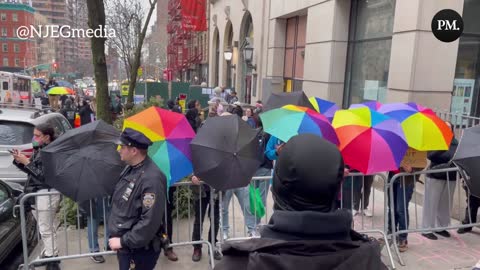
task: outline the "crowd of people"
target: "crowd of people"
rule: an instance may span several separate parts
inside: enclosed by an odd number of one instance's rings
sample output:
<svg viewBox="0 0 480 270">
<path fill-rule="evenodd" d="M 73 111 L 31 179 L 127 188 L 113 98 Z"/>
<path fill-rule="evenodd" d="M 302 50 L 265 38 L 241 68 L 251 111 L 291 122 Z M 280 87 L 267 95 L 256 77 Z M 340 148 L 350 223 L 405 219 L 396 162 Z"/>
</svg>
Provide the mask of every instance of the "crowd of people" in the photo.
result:
<svg viewBox="0 0 480 270">
<path fill-rule="evenodd" d="M 255 269 L 289 269 L 296 267 L 316 270 L 320 264 L 325 269 L 386 269 L 380 258 L 380 241 L 361 235 L 352 230 L 353 217 L 360 214 L 370 217 L 374 214 L 368 209 L 374 176 L 348 176 L 355 171 L 344 164 L 338 148 L 317 136 L 305 134 L 299 135 L 286 142 L 261 131 L 258 137 L 262 162 L 254 176 L 272 176 L 272 181 L 255 181 L 250 184 L 259 189 L 262 202 L 266 205 L 268 191 L 272 192 L 274 212 L 267 225 L 260 226 L 261 218 L 250 211 L 249 186 L 220 192 L 213 192 L 208 185 L 201 185 L 201 180 L 193 174 L 190 179 L 193 184 L 194 218 L 192 241 L 201 241 L 205 216 L 213 209 L 213 215 L 209 215 L 211 225 L 207 240 L 216 248 L 221 228 L 223 239 L 230 239 L 230 212 L 232 197 L 236 197 L 241 207 L 248 236 L 254 238 L 245 242 L 227 243 L 221 252 L 215 248 L 213 258 L 221 261 L 215 269 L 247 269 L 247 265 L 255 264 Z M 126 128 L 118 142 L 120 157 L 128 164 L 117 185 L 111 201 L 100 199 L 81 205 L 80 209 L 87 214 L 88 239 L 90 252 L 94 253 L 99 251 L 97 230 L 103 216 L 109 216 L 104 247 L 117 251 L 120 269 L 129 269 L 133 264 L 136 269 L 153 269 L 162 248 L 166 257 L 172 261 L 177 261 L 178 257 L 169 245 L 172 241 L 173 229 L 172 223 L 173 199 L 176 187 L 172 186 L 167 190 L 165 177 L 147 156 L 147 149 L 153 143 L 141 133 Z M 216 89 L 214 98 L 209 102 L 208 111 L 204 112 L 198 100 L 189 100 L 184 113 L 178 101 L 169 100 L 166 107 L 172 112 L 183 113 L 196 134 L 201 128 L 206 118 L 232 114 L 241 117 L 251 128 L 262 129 L 262 123 L 259 115 L 263 110 L 263 103 L 259 99 L 254 106 L 241 106 L 234 91 L 222 97 L 222 89 Z M 451 201 L 457 177 L 450 173 L 428 174 L 426 179 L 423 214 L 423 228 L 447 227 L 450 221 L 450 209 L 446 202 Z M 14 163 L 29 175 L 26 187 L 27 192 L 50 191 L 54 190 L 44 183 L 39 150 L 55 140 L 53 128 L 47 125 L 37 125 L 34 130 L 35 153 L 30 159 L 17 151 L 13 153 Z M 44 196 L 46 201 L 37 200 L 39 229 L 44 246 L 42 258 L 58 257 L 55 228 L 50 225 L 61 197 Z M 395 215 L 395 231 L 407 230 L 409 225 L 408 206 L 418 179 L 412 175 L 408 175 L 393 184 L 393 198 L 386 194 L 390 207 L 390 200 L 394 200 L 394 209 L 388 209 Z M 88 101 L 67 97 L 61 99 L 61 113 L 70 121 L 75 121 L 75 115 L 79 113 L 82 125 L 94 121 L 95 105 Z M 448 168 L 459 141 L 453 139 L 449 150 L 429 152 L 430 169 Z M 476 212 L 480 204 L 477 199 L 468 201 L 472 207 L 467 209 L 464 224 L 476 219 Z M 388 180 L 400 173 L 411 173 L 425 169 L 412 167 L 407 164 L 395 171 L 388 172 Z M 118 117 L 124 112 L 120 97 L 116 97 L 112 105 L 112 115 Z M 402 253 L 408 249 L 407 232 L 398 235 L 398 248 Z M 193 247 L 192 261 L 199 262 L 202 257 L 202 243 L 196 243 Z M 436 234 L 446 237 L 451 236 L 446 230 L 423 233 L 426 238 L 436 240 Z M 141 192 L 134 188 L 138 178 L 144 179 Z M 59 262 L 48 262 L 47 269 L 59 269 Z M 92 256 L 93 262 L 100 263 L 105 261 L 102 256 Z M 472 228 L 462 228 L 457 233 L 469 232 Z M 392 223 L 388 222 L 389 235 L 392 231 Z M 140 198 L 139 202 L 129 201 L 129 198 Z M 249 256 L 252 252 L 259 255 L 255 258 Z M 305 256 L 312 259 L 305 261 Z"/>
</svg>

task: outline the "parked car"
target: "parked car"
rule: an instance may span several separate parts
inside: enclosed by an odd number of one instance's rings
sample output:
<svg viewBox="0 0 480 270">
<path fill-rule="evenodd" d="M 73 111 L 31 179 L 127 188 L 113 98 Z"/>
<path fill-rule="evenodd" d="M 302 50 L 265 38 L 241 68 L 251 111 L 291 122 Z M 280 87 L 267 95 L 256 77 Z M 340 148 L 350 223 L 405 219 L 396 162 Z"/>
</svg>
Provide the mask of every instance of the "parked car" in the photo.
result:
<svg viewBox="0 0 480 270">
<path fill-rule="evenodd" d="M 13 149 L 18 149 L 27 156 L 31 156 L 33 152 L 32 139 L 34 126 L 38 124 L 48 122 L 54 127 L 57 137 L 72 128 L 67 119 L 62 114 L 33 108 L 17 107 L 6 105 L 10 107 L 0 107 L 0 179 L 9 182 L 16 182 L 24 185 L 27 178 L 26 174 L 13 165 L 13 156 L 7 151 Z"/>
<path fill-rule="evenodd" d="M 23 191 L 23 188 L 20 184 L 11 182 L 10 183 L 0 180 L 0 265 L 22 242 L 21 227 L 21 223 L 18 208 L 15 210 L 16 212 L 15 217 L 13 213 L 14 206 L 18 203 Z M 38 243 L 37 232 L 37 227 L 35 219 L 31 211 L 28 211 L 26 215 L 26 225 L 28 249 L 29 255 Z"/>
</svg>

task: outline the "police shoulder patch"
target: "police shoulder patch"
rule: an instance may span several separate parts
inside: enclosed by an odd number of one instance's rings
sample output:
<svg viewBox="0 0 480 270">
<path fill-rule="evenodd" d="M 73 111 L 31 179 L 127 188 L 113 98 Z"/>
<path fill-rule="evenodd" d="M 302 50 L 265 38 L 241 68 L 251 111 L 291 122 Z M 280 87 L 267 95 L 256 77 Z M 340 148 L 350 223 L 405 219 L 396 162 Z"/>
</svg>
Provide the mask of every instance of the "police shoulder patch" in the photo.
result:
<svg viewBox="0 0 480 270">
<path fill-rule="evenodd" d="M 148 209 L 149 209 L 154 205 L 155 201 L 155 194 L 153 193 L 144 193 L 143 198 L 143 206 Z"/>
</svg>

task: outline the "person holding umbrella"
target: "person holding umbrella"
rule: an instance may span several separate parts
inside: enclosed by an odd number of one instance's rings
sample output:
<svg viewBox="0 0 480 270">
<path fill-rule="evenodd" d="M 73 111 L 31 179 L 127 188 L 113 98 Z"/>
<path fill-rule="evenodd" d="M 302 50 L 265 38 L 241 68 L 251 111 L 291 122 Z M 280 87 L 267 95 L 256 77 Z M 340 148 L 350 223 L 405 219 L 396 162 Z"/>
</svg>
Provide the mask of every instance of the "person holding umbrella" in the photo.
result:
<svg viewBox="0 0 480 270">
<path fill-rule="evenodd" d="M 108 222 L 108 227 L 110 235 L 109 245 L 112 250 L 116 251 L 120 270 L 127 270 L 133 268 L 137 270 L 153 270 L 160 255 L 162 244 L 162 226 L 165 209 L 166 191 L 167 182 L 166 177 L 148 155 L 148 147 L 153 143 L 145 135 L 131 128 L 126 128 L 122 133 L 118 142 L 121 160 L 128 164 L 121 174 L 112 197 L 112 207 Z"/>
<path fill-rule="evenodd" d="M 34 149 L 33 155 L 29 158 L 16 149 L 12 150 L 12 155 L 14 159 L 13 164 L 28 175 L 27 181 L 25 185 L 25 193 L 40 192 L 51 192 L 55 190 L 45 183 L 45 177 L 40 150 L 55 140 L 55 132 L 53 127 L 47 123 L 36 125 L 34 129 L 32 142 Z M 39 226 L 39 230 L 44 247 L 40 257 L 47 258 L 57 257 L 58 253 L 56 237 L 56 230 L 54 224 L 55 214 L 60 202 L 60 195 L 52 195 L 48 196 L 38 196 L 36 202 L 36 207 L 37 215 L 34 215 L 37 219 Z M 46 270 L 55 270 L 60 269 L 59 265 L 59 261 L 47 262 Z"/>
</svg>

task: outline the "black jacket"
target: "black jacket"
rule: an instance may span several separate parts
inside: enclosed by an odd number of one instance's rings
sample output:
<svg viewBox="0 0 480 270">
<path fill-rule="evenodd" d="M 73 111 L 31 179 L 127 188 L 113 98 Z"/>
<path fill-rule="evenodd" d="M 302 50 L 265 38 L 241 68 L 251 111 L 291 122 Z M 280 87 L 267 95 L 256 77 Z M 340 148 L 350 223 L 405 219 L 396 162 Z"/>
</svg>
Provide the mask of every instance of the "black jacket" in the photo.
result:
<svg viewBox="0 0 480 270">
<path fill-rule="evenodd" d="M 88 123 L 92 122 L 92 120 L 91 116 L 93 113 L 93 112 L 90 107 L 91 106 L 85 105 L 80 108 L 79 112 L 81 124 L 82 125 L 88 124 Z"/>
<path fill-rule="evenodd" d="M 428 152 L 427 158 L 431 161 L 429 169 L 442 169 L 453 168 L 456 166 L 450 162 L 454 156 L 458 146 L 458 141 L 454 138 L 453 138 L 450 145 L 448 150 L 444 151 L 432 151 Z M 429 174 L 426 176 L 439 180 L 447 180 L 447 173 L 435 173 Z M 448 173 L 448 180 L 452 181 L 456 181 L 457 171 L 452 171 Z"/>
<path fill-rule="evenodd" d="M 21 163 L 17 163 L 14 159 L 13 164 L 23 172 L 27 173 L 27 181 L 25 185 L 25 193 L 35 192 L 42 189 L 47 189 L 51 188 L 49 185 L 45 184 L 45 177 L 43 171 L 43 167 L 41 158 L 41 154 L 40 150 L 44 147 L 37 147 L 34 151 L 30 159 L 30 163 L 25 166 Z"/>
<path fill-rule="evenodd" d="M 160 232 L 165 209 L 166 191 L 166 177 L 148 156 L 143 162 L 135 167 L 127 166 L 115 188 L 112 198 L 112 209 L 109 217 L 108 228 L 111 237 L 120 237 L 121 241 L 122 249 L 129 250 L 147 247 L 157 238 L 157 234 Z M 133 185 L 130 194 L 126 196 L 129 185 Z"/>
<path fill-rule="evenodd" d="M 273 214 L 269 224 L 262 229 L 260 239 L 253 239 L 241 242 L 227 242 L 223 251 L 224 257 L 220 263 L 216 265 L 215 270 L 237 269 L 260 270 L 288 270 L 295 269 L 308 270 L 327 269 L 346 270 L 374 270 L 387 269 L 380 259 L 380 248 L 377 242 L 355 232 L 351 230 L 352 216 L 347 210 L 338 210 L 332 213 L 326 213 L 307 211 L 298 212 L 282 211 L 277 210 Z"/>
<path fill-rule="evenodd" d="M 65 107 L 61 109 L 60 112 L 69 122 L 72 128 L 73 127 L 74 127 L 75 116 L 76 110 L 72 107 Z"/>
</svg>

